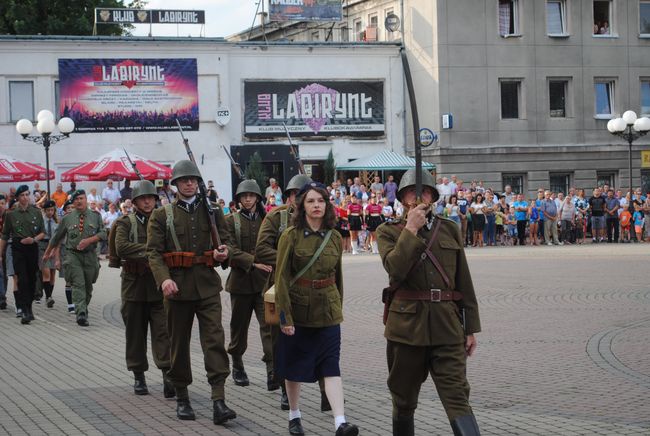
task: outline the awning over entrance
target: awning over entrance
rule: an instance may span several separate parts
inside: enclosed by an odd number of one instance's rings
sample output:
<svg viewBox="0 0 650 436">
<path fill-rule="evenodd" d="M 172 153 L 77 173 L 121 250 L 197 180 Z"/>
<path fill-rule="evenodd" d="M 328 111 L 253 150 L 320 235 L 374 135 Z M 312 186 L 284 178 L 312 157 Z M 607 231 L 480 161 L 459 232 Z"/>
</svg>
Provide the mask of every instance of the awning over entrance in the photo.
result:
<svg viewBox="0 0 650 436">
<path fill-rule="evenodd" d="M 385 150 L 376 154 L 364 158 L 360 158 L 344 164 L 337 165 L 336 171 L 352 171 L 356 170 L 363 171 L 372 171 L 407 170 L 415 167 L 415 159 L 389 150 Z M 423 168 L 430 169 L 435 169 L 435 165 L 427 162 L 422 162 Z"/>
</svg>

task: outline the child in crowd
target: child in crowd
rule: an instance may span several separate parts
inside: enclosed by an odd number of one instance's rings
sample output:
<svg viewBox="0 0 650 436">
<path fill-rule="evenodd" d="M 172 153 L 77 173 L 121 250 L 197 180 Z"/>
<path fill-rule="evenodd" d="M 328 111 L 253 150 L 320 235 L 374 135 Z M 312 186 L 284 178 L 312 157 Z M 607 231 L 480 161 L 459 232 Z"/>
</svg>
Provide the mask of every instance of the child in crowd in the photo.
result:
<svg viewBox="0 0 650 436">
<path fill-rule="evenodd" d="M 581 212 L 577 212 L 576 215 L 575 221 L 576 243 L 583 244 L 585 240 L 586 232 L 586 224 L 585 215 Z"/>
<path fill-rule="evenodd" d="M 530 199 L 529 220 L 530 245 L 539 245 L 537 240 L 538 234 L 538 229 L 540 218 L 540 213 L 536 205 L 535 199 Z"/>
<path fill-rule="evenodd" d="M 620 213 L 619 217 L 619 221 L 621 228 L 621 243 L 629 243 L 631 237 L 630 232 L 630 228 L 631 220 L 632 216 L 627 207 Z"/>
<path fill-rule="evenodd" d="M 635 211 L 632 217 L 634 222 L 634 226 L 636 235 L 636 240 L 640 242 L 643 242 L 643 232 L 644 216 L 642 212 L 643 211 L 638 210 L 636 211 Z"/>
<path fill-rule="evenodd" d="M 515 211 L 514 207 L 510 207 L 509 212 L 506 217 L 506 221 L 505 222 L 507 226 L 507 238 L 506 243 L 510 246 L 514 245 L 517 239 L 517 223 L 515 215 Z"/>
</svg>

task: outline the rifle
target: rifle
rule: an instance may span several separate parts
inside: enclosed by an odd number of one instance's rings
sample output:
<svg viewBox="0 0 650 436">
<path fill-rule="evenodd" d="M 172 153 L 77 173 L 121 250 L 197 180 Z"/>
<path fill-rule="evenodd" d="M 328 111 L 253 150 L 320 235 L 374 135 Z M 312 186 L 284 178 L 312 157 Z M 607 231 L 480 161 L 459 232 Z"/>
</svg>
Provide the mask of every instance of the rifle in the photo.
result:
<svg viewBox="0 0 650 436">
<path fill-rule="evenodd" d="M 210 222 L 210 228 L 212 243 L 215 249 L 218 249 L 222 244 L 220 236 L 217 228 L 214 210 L 211 205 L 207 195 L 207 189 L 202 177 L 198 178 L 199 195 L 205 205 Z M 196 165 L 198 171 L 198 165 L 197 165 L 188 140 L 184 135 L 182 127 L 176 117 L 176 123 L 180 132 L 184 145 L 190 161 Z"/>
<path fill-rule="evenodd" d="M 223 150 L 224 150 L 231 162 L 233 169 L 240 179 L 240 180 L 244 180 L 246 179 L 239 163 L 236 162 L 226 147 L 222 145 Z"/>
<path fill-rule="evenodd" d="M 124 151 L 128 160 L 132 167 L 134 171 L 141 181 L 145 179 L 138 169 L 135 162 L 131 159 L 129 154 L 128 153 L 124 147 L 123 149 Z"/>
<path fill-rule="evenodd" d="M 299 173 L 301 174 L 305 174 L 305 171 L 304 166 L 300 157 L 299 156 L 297 148 L 294 146 L 288 129 L 285 122 L 282 123 L 289 141 L 290 151 L 290 152 L 294 157 L 298 164 L 299 168 Z"/>
</svg>

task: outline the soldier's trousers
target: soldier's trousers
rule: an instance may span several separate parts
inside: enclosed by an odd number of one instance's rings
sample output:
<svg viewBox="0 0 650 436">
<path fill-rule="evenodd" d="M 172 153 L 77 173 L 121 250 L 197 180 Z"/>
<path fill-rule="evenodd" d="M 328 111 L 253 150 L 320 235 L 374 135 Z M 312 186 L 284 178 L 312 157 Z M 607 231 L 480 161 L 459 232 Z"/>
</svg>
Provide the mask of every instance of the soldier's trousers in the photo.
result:
<svg viewBox="0 0 650 436">
<path fill-rule="evenodd" d="M 460 416 L 473 414 L 469 402 L 470 387 L 466 377 L 466 357 L 464 345 L 460 344 L 433 346 L 413 346 L 392 341 L 387 342 L 387 359 L 389 372 L 388 385 L 393 400 L 393 418 L 413 416 L 417 407 L 419 394 L 421 386 L 430 374 L 437 390 L 441 402 L 450 421 Z"/>
<path fill-rule="evenodd" d="M 90 250 L 86 252 L 81 252 L 73 250 L 67 250 L 64 263 L 66 283 L 70 285 L 72 289 L 72 300 L 75 305 L 75 311 L 77 315 L 81 313 L 89 314 L 87 308 L 92 296 L 93 285 L 97 279 L 99 272 L 99 262 L 95 250 Z"/>
<path fill-rule="evenodd" d="M 267 369 L 271 369 L 273 360 L 272 350 L 271 327 L 264 322 L 264 303 L 262 293 L 246 294 L 230 294 L 232 315 L 231 313 L 230 329 L 231 339 L 228 348 L 228 353 L 234 356 L 241 356 L 245 353 L 247 346 L 248 332 L 253 311 L 254 312 L 260 327 L 260 335 L 263 351 L 262 361 L 267 362 Z"/>
<path fill-rule="evenodd" d="M 167 327 L 167 322 L 164 307 L 162 300 L 152 302 L 130 301 L 123 301 L 121 307 L 121 314 L 125 324 L 126 348 L 126 356 L 127 370 L 135 372 L 145 372 L 149 368 L 147 356 L 147 338 L 149 327 L 151 330 L 151 344 L 153 359 L 157 369 L 168 369 L 170 365 L 170 345 Z"/>
<path fill-rule="evenodd" d="M 18 242 L 12 242 L 13 263 L 14 271 L 18 278 L 18 289 L 15 294 L 17 307 L 22 309 L 31 307 L 34 297 L 36 286 L 36 278 L 39 270 L 38 265 L 38 244 L 25 245 Z"/>
<path fill-rule="evenodd" d="M 208 381 L 212 388 L 211 399 L 216 400 L 225 399 L 224 383 L 230 373 L 228 355 L 225 349 L 225 336 L 221 321 L 222 313 L 220 295 L 216 295 L 205 299 L 188 301 L 164 299 L 171 350 L 171 363 L 168 375 L 176 389 L 177 399 L 188 398 L 187 386 L 192 383 L 191 359 L 190 348 L 191 332 L 195 315 L 198 320 L 200 341 L 203 352 Z"/>
</svg>

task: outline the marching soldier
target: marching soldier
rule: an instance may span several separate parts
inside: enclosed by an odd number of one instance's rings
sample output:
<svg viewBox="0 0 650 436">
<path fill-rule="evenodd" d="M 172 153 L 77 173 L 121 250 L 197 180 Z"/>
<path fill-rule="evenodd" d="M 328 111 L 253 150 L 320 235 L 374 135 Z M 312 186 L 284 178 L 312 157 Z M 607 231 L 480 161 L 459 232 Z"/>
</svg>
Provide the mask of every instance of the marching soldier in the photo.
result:
<svg viewBox="0 0 650 436">
<path fill-rule="evenodd" d="M 389 275 L 390 287 L 384 290 L 385 316 L 385 336 L 387 340 L 388 384 L 393 399 L 393 435 L 405 436 L 414 435 L 414 414 L 421 385 L 431 374 L 455 435 L 479 435 L 479 429 L 469 404 L 469 385 L 466 378 L 466 359 L 474 353 L 477 344 L 474 334 L 480 331 L 480 324 L 477 301 L 463 247 L 463 242 L 456 222 L 432 214 L 431 206 L 439 197 L 433 177 L 426 171 L 422 172 L 422 204 L 416 204 L 415 170 L 409 170 L 404 175 L 399 186 L 397 197 L 405 205 L 405 218 L 382 224 L 377 231 L 379 250 L 384 267 Z"/>
<path fill-rule="evenodd" d="M 92 296 L 93 285 L 98 278 L 100 267 L 96 249 L 99 241 L 106 240 L 106 233 L 101 215 L 97 212 L 88 208 L 85 190 L 79 189 L 74 192 L 71 197 L 74 207 L 73 211 L 63 217 L 43 256 L 45 262 L 54 255 L 63 239 L 67 236 L 65 243 L 66 254 L 64 263 L 65 273 L 65 281 L 72 287 L 72 299 L 75 309 L 78 325 L 85 327 L 89 325 L 88 316 L 88 305 Z"/>
<path fill-rule="evenodd" d="M 310 177 L 302 174 L 298 174 L 290 179 L 283 194 L 285 197 L 285 205 L 277 207 L 267 214 L 260 229 L 256 245 L 255 260 L 257 262 L 275 267 L 277 260 L 277 249 L 279 240 L 282 233 L 285 229 L 291 225 L 291 217 L 294 210 L 294 203 L 297 192 L 304 186 L 312 181 Z M 324 385 L 322 379 L 318 379 L 321 392 L 321 411 L 331 411 L 330 405 L 324 390 Z M 276 383 L 282 387 L 281 406 L 281 410 L 289 410 L 290 408 L 283 380 L 279 380 L 276 376 Z M 279 326 L 272 326 L 271 331 L 274 349 L 280 331 Z M 274 283 L 274 274 L 272 271 L 267 281 L 264 291 L 268 290 Z"/>
<path fill-rule="evenodd" d="M 224 345 L 225 339 L 221 319 L 221 280 L 214 268 L 219 263 L 224 265 L 228 262 L 229 251 L 226 245 L 213 246 L 210 234 L 210 221 L 205 203 L 207 199 L 198 195 L 198 186 L 201 175 L 196 165 L 187 159 L 176 163 L 173 168 L 171 183 L 176 185 L 178 192 L 176 201 L 154 211 L 149 221 L 147 239 L 147 254 L 157 288 L 162 289 L 171 347 L 171 365 L 168 375 L 176 390 L 177 404 L 177 418 L 184 420 L 195 420 L 195 414 L 191 406 L 187 387 L 192 383 L 190 347 L 191 333 L 194 317 L 198 318 L 200 339 L 213 403 L 213 422 L 218 425 L 236 417 L 236 413 L 225 404 L 225 382 L 229 374 L 229 359 Z M 214 212 L 218 229 L 226 244 L 229 240 L 223 212 L 215 207 Z"/>
<path fill-rule="evenodd" d="M 154 185 L 149 181 L 140 181 L 132 190 L 135 212 L 118 219 L 114 224 L 115 252 L 122 261 L 121 313 L 126 327 L 126 361 L 128 370 L 133 372 L 135 380 L 133 392 L 137 395 L 144 395 L 148 393 L 144 372 L 148 370 L 147 347 L 147 334 L 150 327 L 152 352 L 155 365 L 163 372 L 163 389 L 165 398 L 171 398 L 175 396 L 174 388 L 167 376 L 170 364 L 170 346 L 162 295 L 157 287 L 146 256 L 147 224 L 158 198 Z"/>
<path fill-rule="evenodd" d="M 39 248 L 38 243 L 45 237 L 43 217 L 41 211 L 30 203 L 30 192 L 27 185 L 21 185 L 16 189 L 17 207 L 7 213 L 2 232 L 2 238 L 0 242 L 0 265 L 2 262 L 2 258 L 7 241 L 11 238 L 11 245 L 13 256 L 13 265 L 15 273 L 18 277 L 18 289 L 15 293 L 17 309 L 21 309 L 21 324 L 28 324 L 35 319 L 32 311 L 32 307 L 36 286 L 36 279 L 39 269 Z"/>
<path fill-rule="evenodd" d="M 225 217 L 232 240 L 232 251 L 230 259 L 231 271 L 226 283 L 226 291 L 230 293 L 232 314 L 230 325 L 231 339 L 228 349 L 233 361 L 232 373 L 235 384 L 239 386 L 246 386 L 250 383 L 243 364 L 242 357 L 247 348 L 248 331 L 253 311 L 259 323 L 263 352 L 262 360 L 265 362 L 267 371 L 267 390 L 274 390 L 279 388 L 273 377 L 273 364 L 271 327 L 264 322 L 264 304 L 262 290 L 269 274 L 272 270 L 271 266 L 254 262 L 255 246 L 265 212 L 261 202 L 262 198 L 260 188 L 255 180 L 244 180 L 238 185 L 235 196 L 235 201 L 241 204 L 242 209 L 238 212 L 234 212 Z"/>
</svg>

